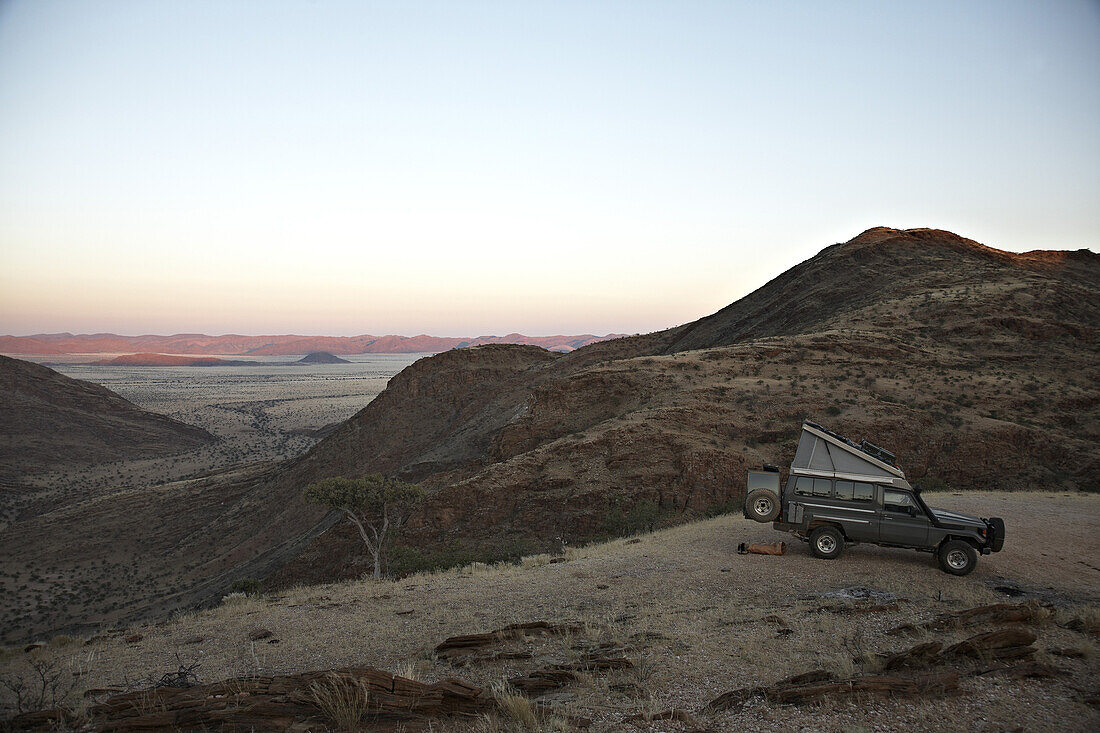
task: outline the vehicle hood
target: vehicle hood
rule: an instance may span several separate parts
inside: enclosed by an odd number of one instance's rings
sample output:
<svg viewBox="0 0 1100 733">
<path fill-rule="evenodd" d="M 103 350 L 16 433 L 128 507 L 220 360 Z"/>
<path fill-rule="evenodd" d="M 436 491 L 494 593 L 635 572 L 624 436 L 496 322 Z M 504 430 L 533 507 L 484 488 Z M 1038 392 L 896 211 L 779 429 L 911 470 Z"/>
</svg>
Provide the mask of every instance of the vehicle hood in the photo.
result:
<svg viewBox="0 0 1100 733">
<path fill-rule="evenodd" d="M 986 525 L 984 521 L 978 517 L 961 513 L 932 507 L 928 507 L 940 524 L 964 528 L 972 528 L 985 529 Z"/>
</svg>

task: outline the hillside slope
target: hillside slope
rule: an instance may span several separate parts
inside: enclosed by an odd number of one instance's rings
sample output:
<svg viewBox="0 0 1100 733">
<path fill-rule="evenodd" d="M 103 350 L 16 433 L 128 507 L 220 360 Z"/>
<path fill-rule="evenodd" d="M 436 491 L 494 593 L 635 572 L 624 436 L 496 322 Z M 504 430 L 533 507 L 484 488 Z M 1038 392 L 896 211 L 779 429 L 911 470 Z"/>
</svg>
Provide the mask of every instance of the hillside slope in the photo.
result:
<svg viewBox="0 0 1100 733">
<path fill-rule="evenodd" d="M 522 380 L 481 380 L 479 398 L 486 406 L 475 418 L 426 427 L 407 418 L 432 409 L 400 375 L 383 394 L 343 427 L 339 441 L 323 441 L 309 454 L 317 476 L 382 471 L 426 482 L 436 493 L 405 535 L 410 547 L 397 553 L 396 569 L 441 563 L 476 552 L 487 558 L 614 534 L 630 523 L 677 520 L 737 504 L 747 468 L 763 462 L 789 462 L 801 420 L 809 416 L 853 437 L 865 436 L 895 450 L 912 480 L 967 489 L 1097 489 L 1100 485 L 1098 336 L 1100 332 L 1100 256 L 1087 252 L 1005 253 L 940 230 L 873 229 L 824 251 L 714 315 L 665 332 L 595 344 L 526 370 Z M 361 573 L 357 539 L 338 525 L 274 579 L 283 584 Z M 437 356 L 415 365 L 421 380 L 434 376 L 449 395 L 451 365 Z M 470 368 L 484 368 L 503 352 L 474 352 Z M 424 439 L 432 445 L 431 461 L 424 460 Z"/>
<path fill-rule="evenodd" d="M 114 392 L 93 383 L 72 379 L 44 366 L 0 356 L 0 480 L 10 480 L 62 465 L 67 466 L 170 454 L 215 441 L 214 436 L 204 430 L 137 407 Z"/>
<path fill-rule="evenodd" d="M 84 534 L 89 553 L 140 551 L 147 536 L 152 561 L 133 575 L 95 574 L 99 594 L 78 607 L 65 598 L 47 598 L 8 625 L 14 637 L 75 622 L 133 618 L 218 597 L 238 577 L 266 577 L 272 587 L 354 577 L 367 570 L 360 539 L 332 517 L 300 500 L 302 487 L 322 477 L 380 472 L 424 483 L 431 497 L 405 530 L 388 569 L 395 572 L 555 548 L 658 524 L 673 523 L 738 506 L 749 466 L 790 461 L 801 421 L 808 416 L 854 438 L 866 437 L 895 451 L 909 478 L 959 489 L 1096 490 L 1100 483 L 1100 353 L 1100 256 L 1085 252 L 1005 253 L 942 231 L 876 229 L 829 248 L 716 314 L 663 332 L 596 343 L 562 355 L 525 345 L 494 345 L 451 351 L 419 360 L 393 378 L 383 393 L 298 459 L 132 493 L 57 515 L 0 538 L 0 553 L 17 553 L 21 569 L 32 570 L 42 563 L 41 538 Z M 90 583 L 91 570 L 72 564 L 71 577 Z M 175 510 L 169 518 L 157 496 L 170 497 Z M 83 517 L 93 510 L 102 519 L 90 527 Z M 54 552 L 50 563 L 74 562 Z"/>
</svg>

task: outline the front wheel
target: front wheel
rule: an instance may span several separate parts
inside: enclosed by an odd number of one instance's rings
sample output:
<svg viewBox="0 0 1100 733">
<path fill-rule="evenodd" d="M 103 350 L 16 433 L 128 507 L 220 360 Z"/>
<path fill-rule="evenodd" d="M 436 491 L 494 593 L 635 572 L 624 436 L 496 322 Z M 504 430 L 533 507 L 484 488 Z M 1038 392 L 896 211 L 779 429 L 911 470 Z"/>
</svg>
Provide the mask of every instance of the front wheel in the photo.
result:
<svg viewBox="0 0 1100 733">
<path fill-rule="evenodd" d="M 943 571 L 956 576 L 964 576 L 973 571 L 977 564 L 977 553 L 972 545 L 962 540 L 951 540 L 942 545 L 938 554 L 940 567 Z"/>
<path fill-rule="evenodd" d="M 835 559 L 839 557 L 844 547 L 844 537 L 836 527 L 826 525 L 818 527 L 810 534 L 809 541 L 812 554 L 816 557 L 823 559 Z"/>
</svg>

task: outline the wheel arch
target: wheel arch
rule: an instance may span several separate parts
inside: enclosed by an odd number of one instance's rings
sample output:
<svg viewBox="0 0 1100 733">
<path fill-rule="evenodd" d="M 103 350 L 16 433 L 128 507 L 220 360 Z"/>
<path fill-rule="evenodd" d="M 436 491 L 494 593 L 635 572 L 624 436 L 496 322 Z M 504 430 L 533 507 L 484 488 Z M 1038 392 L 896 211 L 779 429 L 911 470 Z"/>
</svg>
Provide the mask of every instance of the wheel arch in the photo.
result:
<svg viewBox="0 0 1100 733">
<path fill-rule="evenodd" d="M 816 528 L 823 526 L 828 526 L 837 530 L 846 541 L 849 541 L 848 536 L 844 529 L 843 525 L 835 521 L 829 520 L 811 520 L 808 524 L 806 530 L 807 538 Z"/>
</svg>

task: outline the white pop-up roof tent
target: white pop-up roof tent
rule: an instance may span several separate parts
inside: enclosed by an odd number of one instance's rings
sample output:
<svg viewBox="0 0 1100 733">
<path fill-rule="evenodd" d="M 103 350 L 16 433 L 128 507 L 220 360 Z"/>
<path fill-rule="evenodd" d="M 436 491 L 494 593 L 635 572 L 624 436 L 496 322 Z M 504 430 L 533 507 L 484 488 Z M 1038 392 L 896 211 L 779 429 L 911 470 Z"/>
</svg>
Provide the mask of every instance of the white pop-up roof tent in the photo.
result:
<svg viewBox="0 0 1100 733">
<path fill-rule="evenodd" d="M 896 486 L 900 488 L 910 488 L 903 471 L 895 464 L 893 454 L 865 441 L 859 445 L 807 419 L 803 424 L 800 439 L 794 460 L 791 465 L 791 473 L 797 475 L 868 481 Z"/>
</svg>

